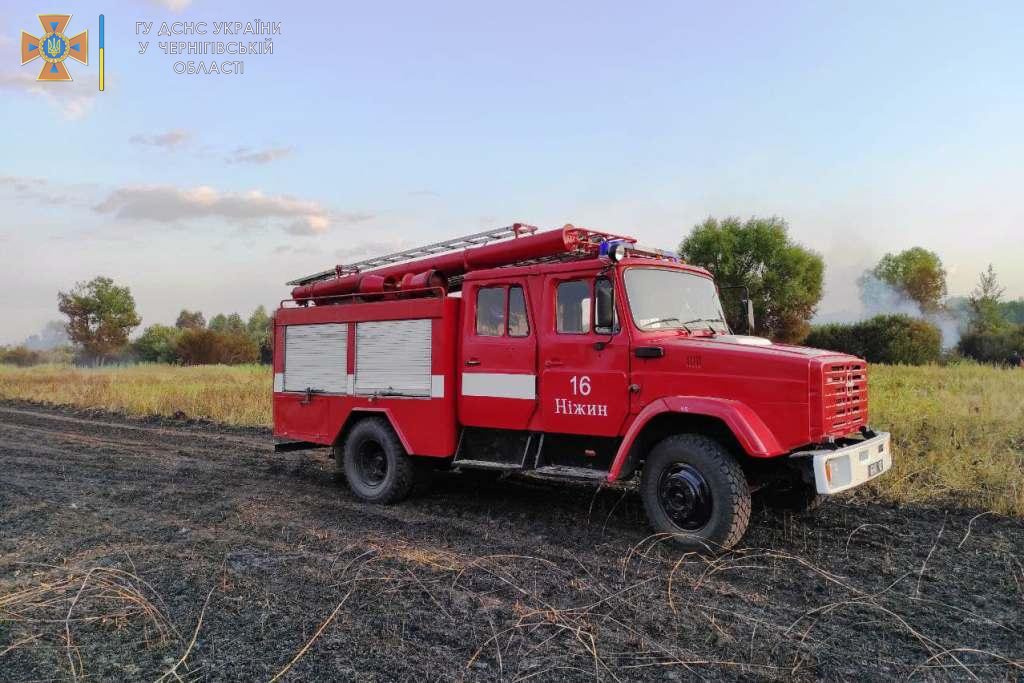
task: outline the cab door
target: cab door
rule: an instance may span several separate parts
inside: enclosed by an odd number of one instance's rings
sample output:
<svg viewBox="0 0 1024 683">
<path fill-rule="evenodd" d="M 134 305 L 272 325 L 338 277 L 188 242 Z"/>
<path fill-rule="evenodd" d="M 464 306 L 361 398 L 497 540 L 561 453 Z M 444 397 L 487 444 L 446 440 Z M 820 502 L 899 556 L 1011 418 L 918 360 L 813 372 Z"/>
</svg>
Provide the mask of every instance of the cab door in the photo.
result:
<svg viewBox="0 0 1024 683">
<path fill-rule="evenodd" d="M 462 425 L 504 429 L 525 430 L 535 411 L 537 403 L 537 335 L 529 307 L 525 282 L 521 279 L 495 281 L 464 283 L 463 302 L 466 309 L 463 321 L 460 373 L 459 420 Z"/>
<path fill-rule="evenodd" d="M 614 284 L 611 278 L 567 274 L 548 276 L 545 287 L 545 327 L 539 348 L 541 375 L 541 415 L 544 432 L 616 437 L 628 412 L 629 398 L 628 384 L 629 350 L 626 335 L 620 328 Z"/>
</svg>

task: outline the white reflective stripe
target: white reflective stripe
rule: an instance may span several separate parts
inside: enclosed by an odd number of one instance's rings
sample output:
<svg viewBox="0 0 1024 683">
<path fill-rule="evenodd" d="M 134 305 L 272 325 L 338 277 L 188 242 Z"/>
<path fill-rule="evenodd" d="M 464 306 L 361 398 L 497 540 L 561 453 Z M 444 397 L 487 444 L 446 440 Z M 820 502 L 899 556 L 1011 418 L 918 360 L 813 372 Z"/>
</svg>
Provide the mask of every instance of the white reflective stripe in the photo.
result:
<svg viewBox="0 0 1024 683">
<path fill-rule="evenodd" d="M 347 374 L 347 393 L 351 395 L 355 393 L 355 374 Z"/>
<path fill-rule="evenodd" d="M 282 392 L 284 389 L 284 373 L 275 373 L 273 383 L 273 392 Z"/>
<path fill-rule="evenodd" d="M 430 396 L 433 398 L 444 398 L 445 394 L 445 379 L 444 375 L 432 375 L 431 380 L 431 389 Z"/>
<path fill-rule="evenodd" d="M 467 396 L 490 397 L 532 400 L 536 398 L 536 376 L 532 374 L 476 373 L 462 373 L 462 395 Z"/>
</svg>

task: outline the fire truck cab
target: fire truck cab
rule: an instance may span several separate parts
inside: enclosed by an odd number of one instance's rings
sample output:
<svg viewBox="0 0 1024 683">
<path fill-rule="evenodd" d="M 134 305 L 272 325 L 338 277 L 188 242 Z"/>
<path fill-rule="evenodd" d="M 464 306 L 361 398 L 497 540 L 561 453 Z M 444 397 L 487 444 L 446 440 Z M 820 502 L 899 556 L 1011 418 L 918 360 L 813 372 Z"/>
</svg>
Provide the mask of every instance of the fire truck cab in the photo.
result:
<svg viewBox="0 0 1024 683">
<path fill-rule="evenodd" d="M 634 239 L 569 226 L 546 233 L 520 224 L 320 272 L 293 282 L 292 298 L 283 302 L 274 319 L 274 432 L 281 450 L 330 445 L 336 469 L 357 497 L 369 502 L 397 503 L 440 469 L 469 469 L 611 483 L 639 478 L 639 493 L 653 529 L 692 549 L 709 550 L 732 547 L 747 529 L 752 492 L 759 491 L 769 505 L 806 510 L 826 495 L 853 488 L 891 467 L 890 437 L 867 427 L 867 367 L 859 358 L 731 333 L 711 274 L 666 252 L 639 247 Z"/>
</svg>

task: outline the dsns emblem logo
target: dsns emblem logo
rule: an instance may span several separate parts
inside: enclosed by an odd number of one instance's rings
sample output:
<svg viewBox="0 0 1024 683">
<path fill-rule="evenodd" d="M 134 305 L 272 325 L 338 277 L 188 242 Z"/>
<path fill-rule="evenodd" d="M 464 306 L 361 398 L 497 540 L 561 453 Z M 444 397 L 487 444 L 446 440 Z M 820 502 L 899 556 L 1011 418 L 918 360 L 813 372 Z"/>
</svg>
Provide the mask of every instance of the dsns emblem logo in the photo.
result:
<svg viewBox="0 0 1024 683">
<path fill-rule="evenodd" d="M 44 62 L 37 80 L 44 81 L 71 81 L 72 77 L 64 63 L 68 56 L 84 64 L 88 64 L 88 30 L 77 35 L 69 38 L 64 34 L 72 15 L 54 15 L 38 15 L 44 31 L 42 37 L 38 38 L 24 31 L 21 36 L 21 57 L 23 65 L 41 57 Z"/>
</svg>

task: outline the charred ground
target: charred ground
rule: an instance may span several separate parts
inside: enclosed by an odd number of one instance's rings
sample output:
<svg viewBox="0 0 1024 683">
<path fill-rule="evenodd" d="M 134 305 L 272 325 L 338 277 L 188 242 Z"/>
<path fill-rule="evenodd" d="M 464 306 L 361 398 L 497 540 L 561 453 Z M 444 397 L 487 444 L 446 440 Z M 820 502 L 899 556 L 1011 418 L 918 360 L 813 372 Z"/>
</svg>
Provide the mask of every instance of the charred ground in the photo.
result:
<svg viewBox="0 0 1024 683">
<path fill-rule="evenodd" d="M 171 420 L 141 420 L 10 403 L 0 403 L 0 680 L 78 679 L 218 680 L 327 678 L 373 680 L 585 680 L 954 678 L 1019 679 L 1024 673 L 1024 525 L 1021 520 L 975 511 L 888 507 L 849 499 L 832 502 L 811 516 L 796 516 L 757 511 L 742 549 L 709 560 L 685 554 L 647 535 L 642 509 L 634 491 L 519 480 L 495 483 L 485 478 L 447 474 L 428 493 L 393 508 L 362 505 L 334 483 L 322 451 L 273 455 L 269 432 Z"/>
</svg>

